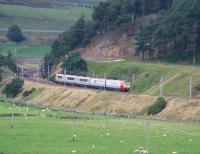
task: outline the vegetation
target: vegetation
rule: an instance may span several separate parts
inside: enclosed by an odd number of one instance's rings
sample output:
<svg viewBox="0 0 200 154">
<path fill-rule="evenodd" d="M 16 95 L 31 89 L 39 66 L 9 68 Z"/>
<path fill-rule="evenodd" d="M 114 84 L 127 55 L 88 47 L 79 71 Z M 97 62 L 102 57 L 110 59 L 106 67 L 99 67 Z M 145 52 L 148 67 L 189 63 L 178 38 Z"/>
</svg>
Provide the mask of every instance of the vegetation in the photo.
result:
<svg viewBox="0 0 200 154">
<path fill-rule="evenodd" d="M 9 52 L 14 56 L 12 57 L 43 57 L 50 52 L 51 49 L 49 45 L 26 45 L 22 44 L 16 45 L 13 44 L 9 45 L 0 45 L 0 55 L 7 56 Z"/>
<path fill-rule="evenodd" d="M 180 153 L 184 153 L 195 154 L 199 152 L 199 141 L 200 143 L 199 132 L 200 127 L 198 124 L 174 122 L 150 120 L 134 119 L 128 119 L 112 117 L 82 115 L 80 114 L 76 114 L 76 134 L 77 136 L 75 142 L 72 141 L 72 129 L 73 121 L 72 119 L 73 115 L 69 113 L 58 111 L 53 111 L 44 108 L 40 109 L 26 106 L 22 106 L 16 105 L 14 108 L 14 114 L 19 115 L 11 119 L 12 105 L 1 101 L 0 106 L 0 136 L 1 134 L 0 143 L 1 141 L 0 148 L 2 153 L 14 153 L 18 154 L 25 153 L 33 154 L 36 153 L 41 154 L 46 153 L 50 154 L 61 153 L 72 153 L 72 151 L 76 151 L 76 153 L 94 153 L 98 154 L 107 153 L 111 154 L 130 153 L 134 153 L 139 147 L 143 147 L 152 153 L 156 154 L 177 152 Z M 10 125 L 12 119 L 14 122 L 15 128 L 10 130 Z"/>
<path fill-rule="evenodd" d="M 25 40 L 25 38 L 22 33 L 19 26 L 18 25 L 14 25 L 8 28 L 7 37 L 8 38 L 12 41 L 17 42 L 15 43 L 19 43 Z"/>
<path fill-rule="evenodd" d="M 1 72 L 0 70 L 0 81 L 2 81 L 2 77 Z"/>
<path fill-rule="evenodd" d="M 88 42 L 88 37 L 90 38 L 91 36 L 89 31 L 91 31 L 87 25 L 87 23 L 84 18 L 83 16 L 79 18 L 79 19 L 75 24 L 75 25 L 70 28 L 70 29 L 66 31 L 61 35 L 59 37 L 57 40 L 55 40 L 52 46 L 52 50 L 45 58 L 45 67 L 47 68 L 49 64 L 50 68 L 54 67 L 52 66 L 57 64 L 62 60 L 66 60 L 62 58 L 67 55 L 68 57 L 68 61 L 72 64 L 76 64 L 76 65 L 71 65 L 68 71 L 69 71 L 73 68 L 73 69 L 77 71 L 82 71 L 83 69 L 84 73 L 87 69 L 87 66 L 84 61 L 83 59 L 80 59 L 80 55 L 77 54 L 79 53 L 74 54 L 70 54 L 72 51 L 73 50 L 78 46 L 85 44 L 85 42 Z M 77 66 L 77 60 L 78 61 L 80 61 L 83 65 L 84 66 L 80 69 L 78 68 L 80 65 L 79 63 Z M 69 61 L 69 58 L 71 58 L 73 59 Z M 82 74 L 82 72 L 79 72 L 79 74 Z M 70 62 L 75 61 L 72 63 Z M 72 67 L 77 67 L 75 68 Z"/>
<path fill-rule="evenodd" d="M 22 90 L 24 83 L 24 81 L 18 78 L 13 79 L 9 84 L 7 84 L 3 90 L 3 93 L 6 94 L 7 97 L 14 97 L 18 95 Z"/>
<path fill-rule="evenodd" d="M 73 52 L 71 53 L 70 53 L 66 60 L 65 59 L 63 69 L 66 70 L 66 73 L 80 75 L 85 75 L 87 72 L 87 65 L 85 61 L 83 60 L 78 52 Z"/>
<path fill-rule="evenodd" d="M 120 25 L 125 24 L 132 22 L 136 20 L 140 17 L 153 13 L 155 13 L 161 10 L 166 10 L 171 6 L 172 0 L 165 0 L 167 1 L 159 0 L 158 1 L 152 0 L 142 0 L 144 1 L 138 0 L 122 0 L 124 1 L 118 0 L 108 0 L 110 1 L 102 2 L 95 8 L 93 16 L 93 22 L 95 22 L 96 23 L 98 28 L 96 29 L 100 34 L 107 32 Z"/>
<path fill-rule="evenodd" d="M 193 79 L 193 88 L 196 89 L 195 87 L 199 85 L 200 83 L 200 74 L 199 67 L 195 66 L 178 65 L 174 65 L 156 64 L 140 63 L 131 61 L 115 62 L 96 62 L 88 61 L 87 63 L 88 67 L 88 71 L 87 75 L 89 76 L 93 76 L 93 71 L 96 77 L 104 77 L 105 73 L 107 78 L 116 79 L 129 80 L 132 84 L 132 86 L 131 90 L 137 93 L 159 94 L 160 87 L 159 85 L 161 76 L 163 76 L 164 80 L 163 92 L 165 96 L 168 95 L 173 95 L 188 96 L 189 86 L 189 80 L 191 76 Z M 133 74 L 135 75 L 135 80 L 134 85 L 132 82 Z"/>
<path fill-rule="evenodd" d="M 199 41 L 200 37 L 200 32 L 199 13 L 200 3 L 198 0 L 190 1 L 185 0 L 181 1 L 177 0 L 174 0 L 171 7 L 168 11 L 161 13 L 157 19 L 142 27 L 138 35 L 138 51 L 146 55 L 150 55 L 148 57 L 150 60 L 155 59 L 161 59 L 165 61 L 174 62 L 182 62 L 184 61 L 192 63 L 199 62 L 199 57 L 200 45 Z M 143 60 L 145 58 L 143 55 Z"/>
<path fill-rule="evenodd" d="M 11 53 L 9 51 L 7 56 L 4 56 L 0 55 L 0 61 L 1 59 L 0 63 L 0 67 L 5 66 L 6 66 L 14 72 L 18 71 L 17 70 L 17 68 L 13 60 L 13 57 Z"/>
<path fill-rule="evenodd" d="M 27 97 L 32 94 L 35 90 L 35 88 L 31 88 L 33 89 L 25 91 L 23 93 L 23 97 Z"/>
<path fill-rule="evenodd" d="M 147 109 L 147 115 L 153 115 L 157 114 L 163 110 L 167 105 L 167 102 L 164 97 L 159 97 L 156 102 Z"/>
</svg>

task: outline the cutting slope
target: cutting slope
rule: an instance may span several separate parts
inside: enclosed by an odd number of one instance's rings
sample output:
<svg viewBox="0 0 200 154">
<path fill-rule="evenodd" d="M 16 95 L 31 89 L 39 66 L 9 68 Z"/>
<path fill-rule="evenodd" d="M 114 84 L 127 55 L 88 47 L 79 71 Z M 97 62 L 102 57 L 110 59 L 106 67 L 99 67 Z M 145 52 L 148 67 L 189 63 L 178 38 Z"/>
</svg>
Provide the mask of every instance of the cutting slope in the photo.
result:
<svg viewBox="0 0 200 154">
<path fill-rule="evenodd" d="M 89 71 L 87 75 L 92 76 L 94 71 L 95 76 L 100 77 L 104 77 L 104 73 L 107 78 L 120 79 L 127 80 L 132 82 L 134 73 L 135 77 L 135 81 L 132 85 L 132 92 L 133 90 L 137 93 L 154 94 L 159 94 L 160 86 L 160 79 L 162 75 L 164 79 L 164 83 L 163 90 L 164 95 L 169 95 L 188 96 L 189 90 L 189 80 L 192 76 L 193 82 L 193 96 L 197 98 L 200 93 L 199 89 L 200 81 L 200 71 L 198 66 L 175 65 L 167 64 L 140 63 L 133 61 L 111 62 L 113 61 L 107 62 L 93 62 L 89 61 L 88 64 Z"/>
<path fill-rule="evenodd" d="M 47 107 L 64 109 L 73 110 L 75 107 L 77 111 L 87 112 L 104 113 L 109 113 L 127 115 L 129 114 L 134 115 L 145 115 L 145 109 L 149 107 L 157 98 L 156 96 L 142 95 L 137 95 L 127 94 L 116 92 L 111 92 L 99 90 L 88 89 L 73 87 L 57 87 L 48 85 L 44 85 L 35 83 L 28 81 L 25 82 L 25 87 L 24 91 L 34 88 L 36 89 L 33 94 L 25 98 L 20 94 L 17 99 L 21 101 L 24 100 L 29 103 L 33 105 L 40 105 Z M 167 119 L 185 120 L 200 121 L 200 100 L 198 99 L 189 101 L 186 99 L 167 97 L 168 105 L 166 109 L 154 118 Z"/>
</svg>

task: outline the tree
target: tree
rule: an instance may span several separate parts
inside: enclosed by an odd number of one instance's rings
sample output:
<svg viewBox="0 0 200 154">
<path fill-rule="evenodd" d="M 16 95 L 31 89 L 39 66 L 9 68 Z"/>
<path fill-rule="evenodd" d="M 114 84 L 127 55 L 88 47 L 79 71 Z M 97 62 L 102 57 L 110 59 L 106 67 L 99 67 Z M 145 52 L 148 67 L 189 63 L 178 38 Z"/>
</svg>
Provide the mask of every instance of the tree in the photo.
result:
<svg viewBox="0 0 200 154">
<path fill-rule="evenodd" d="M 5 57 L 1 55 L 0 56 L 0 67 L 5 65 Z"/>
<path fill-rule="evenodd" d="M 15 43 L 19 43 L 25 40 L 25 38 L 22 33 L 19 26 L 18 25 L 14 25 L 8 28 L 7 37 L 9 39 L 12 41 L 17 42 Z"/>
<path fill-rule="evenodd" d="M 81 75 L 85 75 L 87 72 L 87 63 L 83 60 L 85 59 L 82 59 L 79 52 L 74 52 L 76 51 L 72 52 L 68 55 L 68 56 L 66 60 L 64 62 L 63 69 L 66 69 L 66 72 L 72 74 Z"/>
<path fill-rule="evenodd" d="M 17 72 L 17 67 L 13 60 L 13 56 L 10 51 L 7 56 L 5 58 L 5 65 L 7 65 L 13 72 Z"/>
<path fill-rule="evenodd" d="M 13 79 L 9 84 L 7 84 L 3 90 L 3 93 L 6 94 L 7 97 L 14 97 L 18 95 L 22 90 L 24 83 L 24 81 L 18 78 Z"/>
</svg>

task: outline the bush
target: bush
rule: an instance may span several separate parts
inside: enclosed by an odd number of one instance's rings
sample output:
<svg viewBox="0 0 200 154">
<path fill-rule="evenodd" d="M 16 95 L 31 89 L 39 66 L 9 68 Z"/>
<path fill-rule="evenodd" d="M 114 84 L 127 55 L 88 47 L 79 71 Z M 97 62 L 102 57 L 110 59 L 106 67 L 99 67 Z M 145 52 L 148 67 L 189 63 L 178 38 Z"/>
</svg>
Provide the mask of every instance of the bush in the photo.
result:
<svg viewBox="0 0 200 154">
<path fill-rule="evenodd" d="M 167 102 L 164 97 L 159 97 L 154 104 L 150 106 L 147 110 L 147 114 L 150 115 L 154 115 L 160 112 L 167 106 Z"/>
<path fill-rule="evenodd" d="M 27 97 L 35 91 L 35 88 L 30 89 L 32 90 L 26 91 L 23 93 L 23 97 Z"/>
<path fill-rule="evenodd" d="M 11 40 L 12 41 L 17 42 L 15 43 L 19 43 L 25 40 L 25 38 L 22 33 L 19 26 L 18 25 L 14 25 L 10 27 L 9 27 L 7 35 L 7 38 Z"/>
<path fill-rule="evenodd" d="M 22 90 L 24 83 L 24 81 L 18 78 L 13 79 L 9 84 L 7 84 L 3 90 L 3 93 L 6 94 L 7 97 L 14 97 L 18 95 Z"/>
</svg>

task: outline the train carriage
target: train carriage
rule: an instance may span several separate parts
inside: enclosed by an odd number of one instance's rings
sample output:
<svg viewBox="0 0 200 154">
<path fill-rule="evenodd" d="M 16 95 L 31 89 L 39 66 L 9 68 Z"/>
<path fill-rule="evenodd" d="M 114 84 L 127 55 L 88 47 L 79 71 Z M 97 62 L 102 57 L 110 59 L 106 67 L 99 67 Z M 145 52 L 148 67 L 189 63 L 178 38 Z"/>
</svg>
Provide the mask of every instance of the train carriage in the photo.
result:
<svg viewBox="0 0 200 154">
<path fill-rule="evenodd" d="M 128 81 L 120 80 L 105 79 L 101 78 L 95 78 L 79 76 L 71 75 L 56 74 L 55 80 L 57 83 L 64 84 L 74 85 L 81 86 L 85 86 L 93 88 L 109 89 L 123 91 L 123 92 L 128 91 L 129 91 L 130 87 L 130 83 Z"/>
</svg>

